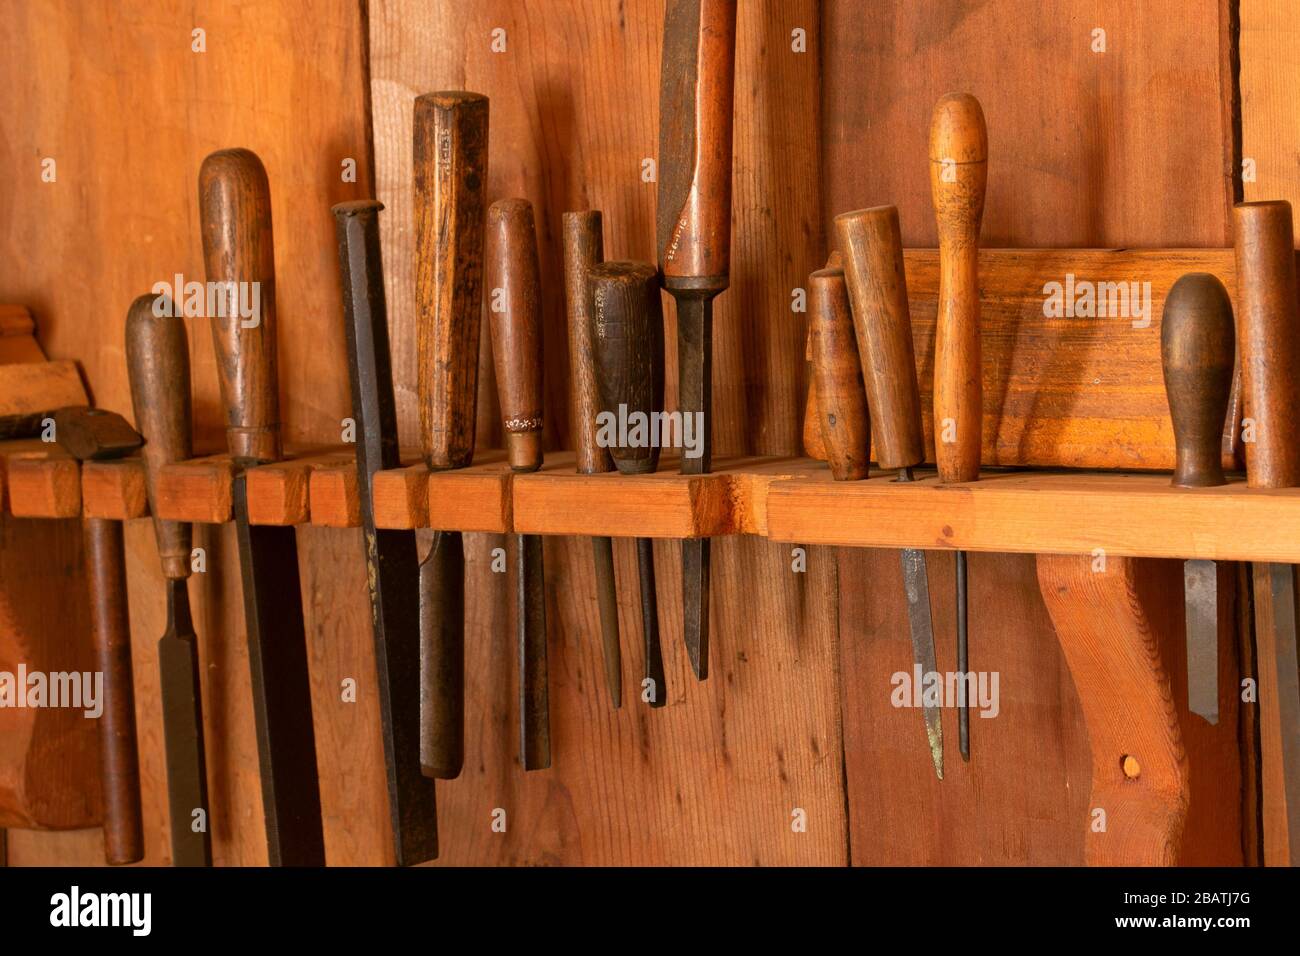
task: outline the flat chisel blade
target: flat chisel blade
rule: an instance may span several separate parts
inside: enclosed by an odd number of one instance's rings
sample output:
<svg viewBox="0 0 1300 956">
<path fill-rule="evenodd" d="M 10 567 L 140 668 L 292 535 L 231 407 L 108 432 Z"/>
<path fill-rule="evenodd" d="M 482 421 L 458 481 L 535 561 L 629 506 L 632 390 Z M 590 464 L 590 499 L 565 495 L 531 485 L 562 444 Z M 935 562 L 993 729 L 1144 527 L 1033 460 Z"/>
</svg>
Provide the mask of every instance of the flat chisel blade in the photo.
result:
<svg viewBox="0 0 1300 956">
<path fill-rule="evenodd" d="M 1217 563 L 1211 560 L 1186 560 L 1184 566 L 1185 612 L 1188 706 L 1190 710 L 1216 726 L 1219 720 L 1218 697 L 1218 644 L 1217 640 L 1218 610 Z"/>
<path fill-rule="evenodd" d="M 420 687 L 419 691 L 420 763 L 424 776 L 442 779 L 455 779 L 464 767 L 464 563 L 462 534 L 455 531 L 436 531 L 428 553 L 419 566 Z"/>
<path fill-rule="evenodd" d="M 921 691 L 923 696 L 927 676 L 937 672 L 925 553 L 917 549 L 902 549 L 900 557 L 907 601 L 909 621 L 915 662 L 921 669 Z M 926 731 L 933 762 L 938 779 L 943 780 L 943 747 L 940 706 L 927 704 L 923 708 Z"/>
<path fill-rule="evenodd" d="M 522 763 L 525 770 L 546 769 L 551 765 L 547 663 L 547 645 L 542 537 L 535 535 L 519 535 L 518 540 L 518 570 L 517 613 Z"/>
<path fill-rule="evenodd" d="M 601 632 L 602 656 L 607 687 L 613 708 L 620 709 L 622 701 L 621 672 L 621 654 L 616 585 L 612 537 L 598 537 L 591 538 Z"/>
<path fill-rule="evenodd" d="M 1297 656 L 1297 612 L 1294 579 L 1295 569 L 1293 565 L 1274 563 L 1269 566 L 1274 618 L 1274 632 L 1279 722 L 1281 733 L 1281 749 L 1288 835 L 1289 857 L 1292 866 L 1300 865 L 1300 663 Z"/>
<path fill-rule="evenodd" d="M 679 408 L 683 417 L 683 446 L 688 428 L 699 444 L 694 448 L 683 447 L 680 471 L 684 474 L 708 474 L 711 470 L 711 365 L 712 293 L 681 292 L 669 286 L 677 301 L 679 368 Z M 682 543 L 683 578 L 684 641 L 692 668 L 698 680 L 707 680 L 709 663 L 710 607 L 710 538 L 684 539 Z M 686 421 L 687 417 L 699 415 L 699 429 Z"/>
</svg>

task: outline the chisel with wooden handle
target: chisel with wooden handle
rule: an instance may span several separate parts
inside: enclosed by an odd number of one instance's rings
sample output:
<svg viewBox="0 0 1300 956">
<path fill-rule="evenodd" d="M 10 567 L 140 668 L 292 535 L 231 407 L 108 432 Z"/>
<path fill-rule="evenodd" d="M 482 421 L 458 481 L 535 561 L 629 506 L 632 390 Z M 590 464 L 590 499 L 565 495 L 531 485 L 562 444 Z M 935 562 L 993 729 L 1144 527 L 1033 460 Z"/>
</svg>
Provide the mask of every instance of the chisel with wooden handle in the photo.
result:
<svg viewBox="0 0 1300 956">
<path fill-rule="evenodd" d="M 968 94 L 949 94 L 940 99 L 933 113 L 929 146 L 931 188 L 938 229 L 940 274 L 936 329 L 933 404 L 936 464 L 941 482 L 970 482 L 979 477 L 983 422 L 978 259 L 979 238 L 987 181 L 987 131 L 979 100 Z M 969 761 L 967 557 L 965 550 L 958 550 L 955 559 L 959 693 L 958 697 L 959 747 L 962 758 Z"/>
<path fill-rule="evenodd" d="M 664 409 L 664 338 L 661 294 L 657 269 L 649 263 L 609 262 L 591 268 L 588 278 L 588 309 L 593 328 L 594 353 L 600 410 L 621 421 L 644 415 L 647 420 Z M 664 707 L 667 697 L 657 620 L 652 539 L 637 538 L 646 668 L 642 688 L 650 706 Z M 655 441 L 639 447 L 616 445 L 609 449 L 620 474 L 651 474 L 657 470 L 661 449 Z"/>
<path fill-rule="evenodd" d="M 1232 389 L 1235 347 L 1233 313 L 1229 294 L 1217 277 L 1206 273 L 1190 273 L 1178 278 L 1165 299 L 1161 323 L 1162 370 L 1175 438 L 1176 465 L 1171 484 L 1185 489 L 1226 485 L 1222 461 L 1222 437 Z M 1214 725 L 1218 723 L 1218 567 L 1214 560 L 1186 560 L 1184 565 L 1188 708 Z"/>
<path fill-rule="evenodd" d="M 477 380 L 481 322 L 489 105 L 487 97 L 462 90 L 423 94 L 415 102 L 413 151 L 416 260 L 416 310 L 421 448 L 427 468 L 436 472 L 470 465 L 475 443 Z M 420 619 L 420 759 L 423 772 L 432 778 L 453 779 L 462 771 L 464 751 L 464 554 L 460 531 L 434 530 L 431 547 L 419 567 Z"/>
<path fill-rule="evenodd" d="M 514 473 L 536 472 L 543 462 L 543 364 L 538 253 L 532 205 L 526 199 L 505 199 L 493 203 L 488 212 L 487 239 L 487 287 L 492 290 L 494 303 L 490 313 L 493 354 L 509 464 Z M 516 621 L 518 646 L 521 735 L 521 761 L 525 770 L 544 769 L 551 765 L 547 664 L 546 610 L 542 540 L 537 534 L 517 536 L 517 588 Z"/>
<path fill-rule="evenodd" d="M 1251 422 L 1252 440 L 1245 442 L 1248 487 L 1254 488 L 1290 488 L 1300 486 L 1300 446 L 1295 425 L 1296 408 L 1300 408 L 1300 323 L 1298 319 L 1294 232 L 1291 204 L 1285 201 L 1239 203 L 1234 208 L 1234 242 L 1239 309 L 1236 323 L 1237 345 L 1241 371 L 1243 423 Z M 1264 620 L 1256 619 L 1258 641 L 1263 647 L 1271 634 L 1276 672 L 1276 703 L 1281 734 L 1280 744 L 1290 865 L 1300 865 L 1300 678 L 1297 655 L 1297 609 L 1294 565 L 1274 563 L 1253 565 L 1256 607 L 1268 610 Z"/>
<path fill-rule="evenodd" d="M 228 449 L 235 468 L 232 497 L 239 553 L 269 864 L 273 866 L 320 866 L 326 863 L 295 529 L 290 526 L 250 525 L 245 469 L 282 459 L 276 360 L 275 270 L 269 181 L 260 159 L 248 149 L 227 149 L 208 155 L 199 174 L 200 221 L 207 279 L 223 288 L 218 316 L 210 316 L 222 399 L 226 412 Z"/>
<path fill-rule="evenodd" d="M 682 474 L 705 474 L 711 471 L 712 301 L 729 285 L 734 67 L 737 6 L 734 0 L 669 0 L 665 15 L 661 76 L 657 217 L 657 245 L 663 284 L 676 300 L 679 377 L 678 407 L 683 417 L 696 416 L 700 422 L 700 443 L 696 454 L 682 453 Z M 697 679 L 707 678 L 709 653 L 710 540 L 706 538 L 683 540 L 684 640 Z"/>
<path fill-rule="evenodd" d="M 191 617 L 188 588 L 191 571 L 192 525 L 159 518 L 156 492 L 159 473 L 165 466 L 192 458 L 191 378 L 185 320 L 176 316 L 169 299 L 153 294 L 138 297 L 132 304 L 126 320 L 126 353 L 135 420 L 145 440 L 143 452 L 146 488 L 167 595 L 167 626 L 158 644 L 172 861 L 174 866 L 211 866 L 212 862 L 200 671 L 197 640 Z"/>
<path fill-rule="evenodd" d="M 603 261 L 602 219 L 600 211 L 564 212 L 562 219 L 562 239 L 570 369 L 570 393 L 575 441 L 577 471 L 581 474 L 597 474 L 611 471 L 615 467 L 609 451 L 598 443 L 596 418 L 598 397 L 593 355 L 593 331 L 587 294 L 587 279 L 590 269 Z M 600 618 L 602 651 L 607 689 L 614 709 L 622 706 L 620 638 L 612 537 L 594 535 L 592 542 L 596 589 Z"/>
<path fill-rule="evenodd" d="M 862 369 L 844 274 L 841 268 L 827 268 L 811 273 L 809 280 L 810 331 L 809 340 L 816 413 L 819 420 L 812 423 L 823 437 L 828 462 L 834 481 L 859 480 L 868 477 L 871 442 L 870 421 Z"/>
<path fill-rule="evenodd" d="M 902 243 L 897 208 L 886 206 L 840 214 L 835 219 L 867 395 L 871 428 L 880 467 L 897 471 L 900 483 L 913 481 L 913 468 L 925 461 L 920 399 L 905 278 Z M 937 674 L 925 552 L 905 547 L 900 554 L 915 664 L 922 682 L 934 680 Z M 923 708 L 926 733 L 937 777 L 943 778 L 943 749 L 940 707 L 930 703 Z"/>
<path fill-rule="evenodd" d="M 103 675 L 103 710 L 98 723 L 104 808 L 103 830 L 106 862 L 114 866 L 137 862 L 144 857 L 144 844 L 125 568 L 124 542 L 121 521 L 85 516 L 83 530 L 96 671 Z M 82 406 L 57 410 L 54 415 L 55 434 L 58 445 L 80 461 L 104 461 L 122 457 L 140 446 L 141 438 L 118 414 Z"/>
<path fill-rule="evenodd" d="M 400 467 L 396 406 L 393 387 L 379 230 L 380 203 L 371 199 L 334 205 L 353 411 L 355 416 L 359 500 L 373 634 L 388 796 L 397 865 L 406 866 L 434 859 L 438 853 L 434 782 L 422 773 L 420 757 L 420 621 L 418 556 L 415 531 L 376 528 L 372 493 L 375 472 Z"/>
</svg>

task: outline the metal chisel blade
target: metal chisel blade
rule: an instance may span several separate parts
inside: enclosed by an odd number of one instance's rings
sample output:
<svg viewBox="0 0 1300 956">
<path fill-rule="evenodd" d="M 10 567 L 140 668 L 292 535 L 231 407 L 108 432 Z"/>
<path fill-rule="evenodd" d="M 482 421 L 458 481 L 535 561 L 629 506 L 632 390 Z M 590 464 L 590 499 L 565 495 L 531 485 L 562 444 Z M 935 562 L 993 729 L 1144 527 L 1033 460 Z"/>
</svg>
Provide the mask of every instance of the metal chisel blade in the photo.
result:
<svg viewBox="0 0 1300 956">
<path fill-rule="evenodd" d="M 612 706 L 618 710 L 622 704 L 621 671 L 621 653 L 612 537 L 592 537 L 592 544 L 596 590 L 600 612 L 602 652 L 606 682 Z"/>
<path fill-rule="evenodd" d="M 1216 726 L 1219 720 L 1218 699 L 1218 609 L 1217 564 L 1211 560 L 1187 560 L 1184 565 L 1185 612 L 1188 706 L 1190 710 Z"/>
<path fill-rule="evenodd" d="M 425 776 L 442 779 L 455 779 L 462 771 L 464 755 L 464 573 L 463 540 L 460 531 L 437 531 L 428 553 L 419 566 L 420 666 L 419 712 L 421 769 Z"/>
<path fill-rule="evenodd" d="M 1274 563 L 1269 566 L 1270 584 L 1272 594 L 1279 721 L 1288 835 L 1289 857 L 1292 866 L 1300 865 L 1300 664 L 1297 657 L 1297 612 L 1294 579 L 1295 568 L 1291 565 Z"/>
<path fill-rule="evenodd" d="M 173 866 L 188 867 L 211 866 L 211 845 L 197 641 L 192 624 L 186 578 L 167 580 L 168 628 L 158 644 L 162 710 Z"/>
<path fill-rule="evenodd" d="M 921 668 L 922 694 L 924 694 L 926 676 L 937 672 L 925 553 L 917 549 L 902 549 L 900 556 L 906 596 L 915 663 Z M 933 763 L 939 780 L 943 780 L 943 753 L 941 707 L 931 704 L 923 707 L 926 731 Z"/>
<path fill-rule="evenodd" d="M 708 474 L 711 470 L 711 352 L 712 294 L 682 294 L 670 288 L 677 302 L 679 366 L 679 407 L 683 417 L 683 435 L 687 426 L 686 416 L 700 416 L 698 435 L 699 447 L 693 450 L 684 448 L 680 471 L 684 474 Z M 711 543 L 708 538 L 685 539 L 682 543 L 683 576 L 684 640 L 692 668 L 698 680 L 707 680 L 709 666 L 710 606 L 710 573 Z"/>
<path fill-rule="evenodd" d="M 518 637 L 521 740 L 522 759 L 525 770 L 546 769 L 551 765 L 547 663 L 547 646 L 542 538 L 536 535 L 520 535 L 518 539 Z"/>
</svg>

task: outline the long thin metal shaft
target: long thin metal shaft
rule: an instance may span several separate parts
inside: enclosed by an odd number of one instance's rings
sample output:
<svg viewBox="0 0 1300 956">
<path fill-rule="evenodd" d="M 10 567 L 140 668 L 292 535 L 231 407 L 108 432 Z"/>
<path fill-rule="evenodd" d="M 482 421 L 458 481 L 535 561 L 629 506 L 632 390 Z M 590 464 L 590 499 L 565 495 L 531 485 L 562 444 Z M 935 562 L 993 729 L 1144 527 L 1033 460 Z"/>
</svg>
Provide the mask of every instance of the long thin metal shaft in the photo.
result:
<svg viewBox="0 0 1300 956">
<path fill-rule="evenodd" d="M 1300 865 L 1300 663 L 1297 652 L 1297 597 L 1295 587 L 1295 566 L 1288 564 L 1273 563 L 1268 566 L 1274 618 L 1275 657 L 1279 722 L 1281 730 L 1281 752 L 1287 822 L 1289 857 L 1292 866 Z"/>
<path fill-rule="evenodd" d="M 900 557 L 908 607 L 909 621 L 915 663 L 920 673 L 916 675 L 921 696 L 927 737 L 937 777 L 943 780 L 943 750 L 941 716 L 941 701 L 926 703 L 926 685 L 936 679 L 937 671 L 929 593 L 926 557 L 923 549 L 901 549 Z M 913 480 L 911 467 L 899 469 L 898 482 L 909 482 Z"/>
<path fill-rule="evenodd" d="M 712 301 L 716 291 L 670 289 L 676 299 L 679 364 L 679 407 L 683 420 L 683 436 L 691 436 L 697 444 L 692 448 L 683 446 L 680 472 L 692 476 L 711 472 L 711 347 Z M 682 541 L 683 576 L 684 640 L 693 671 L 699 680 L 707 679 L 709 660 L 710 591 L 710 538 L 695 538 Z"/>
<path fill-rule="evenodd" d="M 648 702 L 651 707 L 664 707 L 667 702 L 667 692 L 659 633 L 653 547 L 653 538 L 637 538 L 638 572 L 645 661 L 645 676 L 650 694 Z"/>
<path fill-rule="evenodd" d="M 544 579 L 542 539 L 539 535 L 518 535 L 517 539 L 518 569 L 517 592 L 517 614 L 521 735 L 521 753 L 525 770 L 545 769 L 551 766 Z"/>
<path fill-rule="evenodd" d="M 593 553 L 596 588 L 601 624 L 602 653 L 607 687 L 614 709 L 621 708 L 622 699 L 621 676 L 621 655 L 617 599 L 612 538 L 604 536 L 591 538 Z"/>
<path fill-rule="evenodd" d="M 970 761 L 969 723 L 969 698 L 971 690 L 968 678 L 969 667 L 968 658 L 968 621 L 967 556 L 965 551 L 957 551 L 956 556 L 955 576 L 956 580 L 957 627 L 957 650 L 960 694 L 958 715 L 959 723 L 959 748 L 963 761 Z"/>
</svg>

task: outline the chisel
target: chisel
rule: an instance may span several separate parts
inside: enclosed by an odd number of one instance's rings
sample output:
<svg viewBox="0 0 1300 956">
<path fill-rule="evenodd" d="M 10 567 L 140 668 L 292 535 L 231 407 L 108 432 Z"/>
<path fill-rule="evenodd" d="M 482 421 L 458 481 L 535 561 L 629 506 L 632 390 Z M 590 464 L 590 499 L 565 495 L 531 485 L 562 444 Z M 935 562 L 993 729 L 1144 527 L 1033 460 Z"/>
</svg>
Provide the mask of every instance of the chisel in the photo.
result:
<svg viewBox="0 0 1300 956">
<path fill-rule="evenodd" d="M 609 450 L 598 445 L 596 418 L 597 392 L 593 361 L 593 336 L 586 293 L 588 271 L 603 260 L 602 220 L 600 211 L 564 212 L 562 219 L 565 292 L 570 366 L 570 393 L 575 437 L 576 467 L 579 474 L 596 474 L 611 471 L 614 467 Z M 591 537 L 598 606 L 600 614 L 602 650 L 607 688 L 614 708 L 621 708 L 621 653 L 612 539 L 607 536 Z"/>
<path fill-rule="evenodd" d="M 161 296 L 142 295 L 132 303 L 126 321 L 126 353 L 135 421 L 146 441 L 143 450 L 146 488 L 161 565 L 167 588 L 167 626 L 158 644 L 172 863 L 176 866 L 212 866 L 199 656 L 189 605 L 188 583 L 191 572 L 192 525 L 158 518 L 156 492 L 158 476 L 163 467 L 192 457 L 191 390 L 188 344 L 184 320 L 175 316 L 170 301 Z"/>
<path fill-rule="evenodd" d="M 1242 387 L 1243 421 L 1253 422 L 1253 441 L 1246 441 L 1247 485 L 1252 488 L 1288 488 L 1300 486 L 1300 446 L 1297 442 L 1293 418 L 1300 403 L 1300 330 L 1298 326 L 1294 234 L 1291 205 L 1285 201 L 1240 203 L 1234 207 L 1234 242 L 1239 307 L 1236 328 Z M 1289 564 L 1256 564 L 1253 569 L 1258 606 L 1271 608 L 1272 620 L 1265 625 L 1272 633 L 1277 684 L 1275 689 L 1281 736 L 1281 754 L 1290 864 L 1300 866 L 1300 677 L 1297 667 L 1295 566 Z"/>
<path fill-rule="evenodd" d="M 1235 349 L 1233 311 L 1227 290 L 1215 276 L 1205 273 L 1190 273 L 1178 278 L 1165 299 L 1161 323 L 1162 368 L 1175 439 L 1176 465 L 1171 484 L 1183 488 L 1215 487 L 1227 484 L 1222 465 L 1222 439 L 1232 388 Z M 1212 724 L 1218 724 L 1218 608 L 1217 563 L 1212 560 L 1186 560 L 1184 564 L 1188 708 Z"/>
<path fill-rule="evenodd" d="M 461 468 L 471 464 L 475 442 L 478 359 L 480 342 L 489 105 L 488 97 L 466 91 L 444 91 L 422 95 L 415 101 L 413 151 L 416 263 L 417 382 L 421 445 L 426 466 L 433 472 Z M 435 530 L 429 551 L 419 565 L 420 625 L 420 761 L 424 775 L 449 780 L 460 774 L 464 757 L 464 554 L 460 531 Z"/>
<path fill-rule="evenodd" d="M 662 300 L 657 269 L 651 264 L 632 262 L 610 262 L 593 267 L 588 274 L 587 298 L 594 343 L 594 357 L 600 409 L 622 419 L 638 414 L 648 417 L 664 410 L 664 344 Z M 664 707 L 667 697 L 657 623 L 652 539 L 638 537 L 637 542 L 646 667 L 643 688 L 648 691 L 651 707 Z M 610 451 L 620 474 L 650 474 L 657 470 L 661 447 L 652 441 L 643 447 L 614 446 Z"/>
<path fill-rule="evenodd" d="M 736 21 L 736 0 L 669 0 L 666 8 L 661 73 L 657 219 L 657 245 L 663 284 L 676 300 L 679 380 L 678 407 L 683 417 L 700 417 L 699 454 L 682 454 L 682 474 L 705 474 L 711 471 L 712 300 L 729 285 L 733 99 Z M 682 541 L 684 638 L 692 668 L 700 681 L 707 677 L 709 652 L 710 539 L 702 538 Z"/>
<path fill-rule="evenodd" d="M 812 273 L 809 278 L 809 307 L 810 321 L 808 348 L 812 363 L 812 392 L 819 421 L 813 423 L 822 434 L 829 465 L 834 481 L 858 480 L 868 477 L 871 441 L 870 421 L 862 369 L 843 269 L 829 267 Z"/>
<path fill-rule="evenodd" d="M 904 269 L 902 240 L 896 207 L 884 206 L 841 214 L 835 218 L 868 400 L 870 423 L 880 467 L 898 471 L 898 482 L 913 481 L 912 469 L 924 461 L 922 419 Z M 922 686 L 924 720 L 932 759 L 938 778 L 943 779 L 943 755 L 940 701 L 934 699 L 930 685 L 937 674 L 925 552 L 907 547 L 900 555 L 917 676 Z"/>
<path fill-rule="evenodd" d="M 933 404 L 936 464 L 941 482 L 972 482 L 979 476 L 983 420 L 982 407 L 978 249 L 987 178 L 987 132 L 979 100 L 968 94 L 949 94 L 940 99 L 933 114 L 929 144 L 930 178 L 939 239 L 939 287 L 935 345 Z M 958 699 L 959 749 L 963 760 L 969 760 L 969 720 L 967 570 L 966 551 L 956 551 L 955 562 L 959 695 Z"/>
<path fill-rule="evenodd" d="M 487 230 L 487 287 L 492 290 L 493 306 L 490 313 L 493 355 L 510 468 L 516 473 L 536 472 L 543 462 L 542 351 L 539 267 L 532 205 L 525 199 L 504 199 L 489 206 Z M 548 694 L 545 598 L 542 539 L 537 535 L 518 535 L 516 624 L 518 641 L 521 760 L 525 770 L 544 769 L 551 765 Z"/>
<path fill-rule="evenodd" d="M 356 420 L 358 487 L 374 644 L 389 803 L 397 864 L 404 867 L 436 858 L 438 851 L 434 782 L 422 774 L 420 758 L 420 618 L 416 532 L 376 528 L 372 492 L 374 473 L 400 466 L 396 407 L 394 397 L 378 218 L 383 205 L 370 199 L 334 205 L 353 409 Z"/>
<path fill-rule="evenodd" d="M 103 675 L 104 707 L 98 723 L 104 809 L 103 831 L 106 863 L 116 865 L 138 862 L 144 855 L 140 786 L 122 524 L 116 520 L 85 516 L 83 530 L 96 671 Z M 142 439 L 118 414 L 84 407 L 62 408 L 53 415 L 58 446 L 82 462 L 118 459 L 139 447 Z"/>
<path fill-rule="evenodd" d="M 290 526 L 250 525 L 245 469 L 282 459 L 276 361 L 275 271 L 269 182 L 259 157 L 244 148 L 212 152 L 203 162 L 199 177 L 200 218 L 207 279 L 222 288 L 219 315 L 210 317 L 222 400 L 227 416 L 226 438 L 233 466 L 232 499 L 238 544 L 269 865 L 274 866 L 320 866 L 326 863 L 295 529 Z"/>
</svg>

